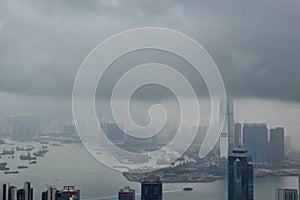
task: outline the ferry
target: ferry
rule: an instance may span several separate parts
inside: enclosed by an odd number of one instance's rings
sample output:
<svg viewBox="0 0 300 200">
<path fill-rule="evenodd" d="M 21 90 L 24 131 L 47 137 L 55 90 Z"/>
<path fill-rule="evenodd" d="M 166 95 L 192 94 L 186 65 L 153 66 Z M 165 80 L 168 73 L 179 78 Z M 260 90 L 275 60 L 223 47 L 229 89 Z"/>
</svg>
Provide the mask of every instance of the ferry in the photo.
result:
<svg viewBox="0 0 300 200">
<path fill-rule="evenodd" d="M 19 169 L 25 169 L 29 167 L 25 165 L 21 165 L 16 167 Z"/>
<path fill-rule="evenodd" d="M 20 172 L 18 171 L 5 171 L 4 174 L 18 174 Z"/>
<path fill-rule="evenodd" d="M 192 191 L 194 189 L 190 187 L 185 187 L 187 188 L 183 188 L 183 191 Z"/>
</svg>

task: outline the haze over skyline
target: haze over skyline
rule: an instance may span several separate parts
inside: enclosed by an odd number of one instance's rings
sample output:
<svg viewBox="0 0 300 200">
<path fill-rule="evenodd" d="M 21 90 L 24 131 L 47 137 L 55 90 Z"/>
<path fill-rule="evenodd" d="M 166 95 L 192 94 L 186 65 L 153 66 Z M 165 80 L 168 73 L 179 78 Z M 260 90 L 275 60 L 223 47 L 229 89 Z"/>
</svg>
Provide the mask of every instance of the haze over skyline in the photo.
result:
<svg viewBox="0 0 300 200">
<path fill-rule="evenodd" d="M 271 127 L 284 125 L 287 135 L 294 135 L 298 141 L 300 102 L 300 84 L 299 80 L 300 68 L 299 46 L 300 42 L 300 27 L 298 23 L 300 1 L 261 1 L 257 0 L 249 2 L 239 1 L 222 2 L 218 3 L 193 1 L 193 3 L 175 1 L 139 2 L 130 3 L 121 1 L 90 0 L 86 1 L 51 1 L 17 1 L 2 0 L 0 6 L 0 114 L 18 113 L 59 114 L 71 116 L 71 97 L 73 84 L 77 70 L 85 57 L 93 47 L 111 35 L 130 28 L 149 26 L 156 26 L 170 28 L 180 31 L 192 37 L 203 45 L 216 63 L 223 77 L 227 91 L 235 100 L 235 121 L 244 122 L 266 122 Z M 147 102 L 168 100 L 166 96 L 157 94 L 158 90 L 154 90 L 138 100 L 142 103 Z M 155 57 L 154 53 L 152 57 L 143 57 L 138 61 L 130 58 L 123 60 L 122 66 L 150 60 Z M 196 87 L 202 84 L 200 80 L 187 70 L 186 75 Z M 170 55 L 157 59 L 171 65 L 175 63 Z M 104 101 L 109 97 L 109 93 L 99 97 L 99 101 Z M 189 68 L 183 64 L 176 67 L 184 71 Z M 202 85 L 197 94 L 201 96 L 204 87 Z"/>
</svg>

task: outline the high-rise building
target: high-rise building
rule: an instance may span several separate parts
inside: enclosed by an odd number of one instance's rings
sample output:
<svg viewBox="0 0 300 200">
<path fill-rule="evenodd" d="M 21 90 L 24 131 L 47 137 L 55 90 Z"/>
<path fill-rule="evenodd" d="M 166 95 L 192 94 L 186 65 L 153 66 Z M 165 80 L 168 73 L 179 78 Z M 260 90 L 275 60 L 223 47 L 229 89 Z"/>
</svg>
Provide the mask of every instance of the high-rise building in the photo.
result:
<svg viewBox="0 0 300 200">
<path fill-rule="evenodd" d="M 298 175 L 298 198 L 300 198 L 300 175 Z"/>
<path fill-rule="evenodd" d="M 41 133 L 44 126 L 42 119 L 38 116 L 29 115 L 25 114 L 13 116 L 11 116 L 8 120 L 11 131 L 11 136 L 14 137 L 18 137 L 25 138 L 37 136 Z"/>
<path fill-rule="evenodd" d="M 9 200 L 9 189 L 10 187 L 8 183 L 4 183 L 0 185 L 0 199 L 3 200 Z"/>
<path fill-rule="evenodd" d="M 290 154 L 292 150 L 292 146 L 291 144 L 292 142 L 291 143 L 291 139 L 292 141 L 291 136 L 286 136 L 284 142 L 285 140 L 285 156 L 289 155 Z"/>
<path fill-rule="evenodd" d="M 152 173 L 145 177 L 145 178 L 141 185 L 141 200 L 162 200 L 163 193 L 162 192 L 162 183 L 159 176 L 156 174 Z"/>
<path fill-rule="evenodd" d="M 283 189 L 279 188 L 276 190 L 275 199 L 278 200 L 298 200 L 298 193 L 296 189 Z"/>
<path fill-rule="evenodd" d="M 231 98 L 228 98 L 227 102 L 226 103 L 226 107 L 224 110 L 224 108 L 221 107 L 223 105 L 222 103 L 220 104 L 220 116 L 224 116 L 225 118 L 224 127 L 223 125 L 222 131 L 220 137 L 220 158 L 224 158 L 227 159 L 228 157 L 229 152 L 231 152 L 235 147 L 234 125 L 233 116 L 233 102 Z M 225 110 L 225 114 L 224 112 L 223 114 L 224 111 Z"/>
<path fill-rule="evenodd" d="M 31 183 L 29 182 L 25 182 L 24 185 L 25 199 L 23 200 L 33 200 L 33 188 L 31 187 Z"/>
<path fill-rule="evenodd" d="M 130 188 L 131 187 L 127 186 L 125 187 L 119 191 L 118 196 L 118 200 L 135 200 L 135 190 Z"/>
<path fill-rule="evenodd" d="M 76 189 L 75 190 L 75 186 L 64 186 L 63 190 L 62 190 L 58 192 L 57 193 L 58 198 L 61 200 L 69 200 L 70 198 L 78 200 L 80 200 L 80 190 Z"/>
<path fill-rule="evenodd" d="M 18 189 L 16 187 L 12 186 L 10 188 L 9 194 L 10 192 L 10 200 L 18 200 L 17 196 L 18 192 Z"/>
<path fill-rule="evenodd" d="M 228 162 L 228 200 L 253 200 L 254 198 L 253 181 L 253 166 L 251 162 L 251 157 L 248 153 L 247 150 L 241 149 L 236 149 L 232 151 L 233 152 L 229 155 Z"/>
<path fill-rule="evenodd" d="M 251 155 L 253 164 L 256 167 L 266 167 L 267 165 L 267 161 L 268 141 L 268 131 L 266 125 L 267 124 L 257 124 L 255 123 L 251 124 L 245 123 L 247 124 L 243 124 L 243 147 L 248 150 L 249 155 Z"/>
<path fill-rule="evenodd" d="M 49 187 L 48 190 L 43 192 L 42 195 L 42 200 L 56 200 L 57 198 L 57 189 L 53 187 Z"/>
<path fill-rule="evenodd" d="M 18 189 L 17 192 L 17 200 L 25 200 L 25 190 L 23 189 Z"/>
<path fill-rule="evenodd" d="M 284 164 L 285 160 L 285 156 L 284 137 L 284 128 L 280 127 L 279 128 L 271 129 L 270 130 L 269 152 L 268 155 L 269 164 L 274 165 L 280 165 Z"/>
<path fill-rule="evenodd" d="M 0 184 L 0 200 L 32 200 L 33 198 L 33 190 L 30 183 L 29 182 L 25 182 L 23 188 L 19 189 L 13 186 L 10 186 L 9 183 Z"/>
<path fill-rule="evenodd" d="M 242 127 L 241 123 L 235 123 L 235 129 L 234 133 L 235 137 L 235 148 L 240 148 L 242 145 L 242 141 L 241 143 L 242 139 Z"/>
</svg>

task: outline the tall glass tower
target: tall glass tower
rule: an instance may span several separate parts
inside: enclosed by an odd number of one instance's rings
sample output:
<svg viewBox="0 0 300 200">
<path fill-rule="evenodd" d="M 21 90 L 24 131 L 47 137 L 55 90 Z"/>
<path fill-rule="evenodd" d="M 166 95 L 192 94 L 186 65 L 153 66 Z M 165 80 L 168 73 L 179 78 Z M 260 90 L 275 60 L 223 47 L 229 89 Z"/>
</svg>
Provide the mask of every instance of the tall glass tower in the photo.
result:
<svg viewBox="0 0 300 200">
<path fill-rule="evenodd" d="M 230 98 L 228 98 L 226 104 L 226 109 L 222 108 L 224 107 L 221 107 L 223 104 L 221 103 L 220 105 L 220 116 L 225 116 L 225 120 L 220 137 L 220 158 L 227 159 L 228 157 L 229 152 L 230 152 L 236 147 L 235 142 L 234 128 L 233 111 L 233 100 Z M 225 109 L 225 113 L 224 112 Z"/>
<path fill-rule="evenodd" d="M 232 151 L 233 152 L 229 155 L 228 162 L 228 200 L 252 200 L 254 199 L 253 190 L 253 166 L 251 162 L 251 157 L 248 153 L 247 150 L 241 149 L 236 149 Z"/>
<path fill-rule="evenodd" d="M 254 123 L 250 124 L 247 123 L 243 124 L 243 147 L 247 149 L 249 153 L 252 157 L 254 167 L 261 167 L 263 168 L 267 166 L 267 160 L 268 130 L 266 124 L 258 124 Z"/>
<path fill-rule="evenodd" d="M 152 173 L 145 177 L 145 178 L 141 185 L 141 200 L 162 200 L 163 191 L 162 187 L 162 183 L 159 176 L 156 174 Z"/>
</svg>

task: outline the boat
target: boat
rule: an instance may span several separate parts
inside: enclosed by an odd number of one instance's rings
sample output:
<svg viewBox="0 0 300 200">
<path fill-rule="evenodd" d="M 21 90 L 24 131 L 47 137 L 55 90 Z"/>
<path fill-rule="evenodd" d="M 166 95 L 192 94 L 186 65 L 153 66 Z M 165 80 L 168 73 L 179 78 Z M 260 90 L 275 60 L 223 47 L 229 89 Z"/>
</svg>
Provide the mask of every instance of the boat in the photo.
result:
<svg viewBox="0 0 300 200">
<path fill-rule="evenodd" d="M 36 160 L 36 157 L 32 157 L 29 151 L 27 154 L 28 155 L 23 155 L 23 154 L 18 157 L 22 160 Z"/>
<path fill-rule="evenodd" d="M 190 187 L 186 187 L 182 189 L 184 190 L 182 191 L 192 191 L 194 189 Z"/>
<path fill-rule="evenodd" d="M 42 157 L 50 150 L 44 149 L 43 150 L 39 150 L 38 152 L 33 153 L 33 155 L 38 157 Z"/>
<path fill-rule="evenodd" d="M 21 165 L 16 167 L 19 169 L 25 169 L 29 167 L 25 165 Z"/>
<path fill-rule="evenodd" d="M 18 174 L 20 172 L 18 171 L 5 171 L 4 174 Z"/>
<path fill-rule="evenodd" d="M 5 166 L 0 166 L 0 170 L 5 171 L 3 170 L 8 170 L 11 169 Z"/>
<path fill-rule="evenodd" d="M 17 146 L 16 149 L 16 151 L 23 151 L 24 149 L 24 147 L 21 147 Z"/>
<path fill-rule="evenodd" d="M 30 151 L 34 149 L 36 147 L 32 146 L 26 146 L 25 151 Z"/>
<path fill-rule="evenodd" d="M 3 149 L 2 153 L 0 153 L 0 155 L 14 155 L 14 148 L 12 148 L 8 150 L 7 149 Z"/>
<path fill-rule="evenodd" d="M 35 160 L 31 161 L 30 160 L 29 164 L 37 164 L 37 161 Z"/>
</svg>

